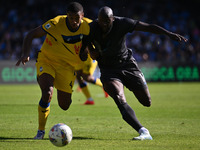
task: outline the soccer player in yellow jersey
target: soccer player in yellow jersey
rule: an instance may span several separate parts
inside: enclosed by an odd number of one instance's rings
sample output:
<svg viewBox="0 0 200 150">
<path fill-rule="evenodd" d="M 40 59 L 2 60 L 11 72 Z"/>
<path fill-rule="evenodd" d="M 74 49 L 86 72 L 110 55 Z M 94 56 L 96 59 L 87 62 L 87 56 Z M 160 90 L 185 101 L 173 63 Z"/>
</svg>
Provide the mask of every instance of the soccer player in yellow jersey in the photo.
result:
<svg viewBox="0 0 200 150">
<path fill-rule="evenodd" d="M 57 98 L 59 106 L 64 110 L 67 110 L 70 106 L 71 102 L 72 90 L 76 76 L 75 75 L 75 66 L 83 63 L 79 57 L 80 49 L 82 45 L 82 41 L 85 36 L 89 34 L 89 27 L 88 23 L 92 20 L 84 18 L 84 14 L 82 5 L 76 2 L 73 2 L 68 5 L 67 10 L 67 15 L 58 16 L 48 21 L 41 26 L 34 29 L 29 32 L 25 38 L 23 42 L 22 52 L 22 56 L 15 65 L 20 66 L 20 63 L 24 64 L 29 61 L 30 57 L 29 57 L 32 40 L 39 37 L 46 36 L 45 40 L 38 55 L 36 64 L 37 72 L 37 80 L 41 90 L 42 95 L 40 101 L 39 100 L 38 113 L 39 126 L 38 129 L 37 134 L 33 139 L 43 139 L 45 132 L 45 126 L 50 110 L 50 104 L 52 97 L 54 86 L 57 90 Z"/>
<path fill-rule="evenodd" d="M 88 82 L 99 86 L 102 87 L 102 84 L 99 78 L 94 77 L 93 74 L 97 66 L 97 61 L 93 60 L 88 54 L 88 57 L 86 61 L 82 64 L 78 66 L 74 69 L 76 69 L 76 75 L 77 75 L 76 77 L 80 88 L 83 93 L 87 99 L 85 103 L 83 104 L 88 105 L 94 105 L 94 100 L 91 95 L 88 88 L 87 83 Z M 107 99 L 108 95 L 104 90 L 105 97 L 106 97 Z"/>
</svg>

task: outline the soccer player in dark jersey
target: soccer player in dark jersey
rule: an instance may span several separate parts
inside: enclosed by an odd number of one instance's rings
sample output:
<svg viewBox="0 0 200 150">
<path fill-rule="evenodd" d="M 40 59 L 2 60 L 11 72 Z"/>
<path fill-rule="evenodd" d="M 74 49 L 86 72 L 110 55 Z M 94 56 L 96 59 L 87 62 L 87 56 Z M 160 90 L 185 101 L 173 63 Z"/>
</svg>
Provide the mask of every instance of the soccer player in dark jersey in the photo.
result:
<svg viewBox="0 0 200 150">
<path fill-rule="evenodd" d="M 149 132 L 139 121 L 136 116 L 134 111 L 128 104 L 125 97 L 124 92 L 124 86 L 126 86 L 129 90 L 133 92 L 135 96 L 141 104 L 147 107 L 151 107 L 151 99 L 147 84 L 144 77 L 132 55 L 132 51 L 127 47 L 125 42 L 126 38 L 125 37 L 127 33 L 135 31 L 141 31 L 148 32 L 165 35 L 169 37 L 173 40 L 187 42 L 187 39 L 180 35 L 169 31 L 159 26 L 154 24 L 150 24 L 128 18 L 122 17 L 113 16 L 113 12 L 111 8 L 106 6 L 99 9 L 98 19 L 90 23 L 90 33 L 86 41 L 83 41 L 83 45 L 81 50 L 80 57 L 83 60 L 85 60 L 87 56 L 87 51 L 84 46 L 89 45 L 89 51 L 92 58 L 97 60 L 100 69 L 101 75 L 101 80 L 103 84 L 104 89 L 114 100 L 124 120 L 138 132 L 140 136 L 132 138 L 135 140 L 152 140 L 152 137 Z M 95 50 L 90 47 L 90 43 L 94 44 Z"/>
</svg>

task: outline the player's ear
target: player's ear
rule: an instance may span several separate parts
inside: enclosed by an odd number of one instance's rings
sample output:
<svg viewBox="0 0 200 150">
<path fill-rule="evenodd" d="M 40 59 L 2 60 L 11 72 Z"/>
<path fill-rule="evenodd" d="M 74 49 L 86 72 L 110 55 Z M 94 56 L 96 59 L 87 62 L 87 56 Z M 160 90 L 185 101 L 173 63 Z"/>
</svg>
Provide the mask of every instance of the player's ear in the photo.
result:
<svg viewBox="0 0 200 150">
<path fill-rule="evenodd" d="M 82 19 L 84 16 L 84 12 L 82 12 L 81 15 Z"/>
<path fill-rule="evenodd" d="M 113 17 L 112 15 L 112 21 L 116 20 L 115 19 L 114 15 Z"/>
</svg>

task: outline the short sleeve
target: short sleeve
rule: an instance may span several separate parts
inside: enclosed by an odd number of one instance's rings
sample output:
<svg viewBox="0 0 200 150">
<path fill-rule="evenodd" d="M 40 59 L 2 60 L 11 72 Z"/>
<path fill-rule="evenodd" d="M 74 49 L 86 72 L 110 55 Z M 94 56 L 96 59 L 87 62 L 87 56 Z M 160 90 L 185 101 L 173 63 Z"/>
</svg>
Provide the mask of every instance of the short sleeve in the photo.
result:
<svg viewBox="0 0 200 150">
<path fill-rule="evenodd" d="M 134 31 L 135 27 L 139 21 L 138 20 L 134 20 L 129 18 L 123 18 L 123 22 L 122 20 L 125 30 L 126 28 L 127 32 L 131 32 L 130 33 Z"/>
<path fill-rule="evenodd" d="M 55 31 L 55 30 L 57 22 L 55 21 L 55 17 L 54 19 L 51 19 L 46 22 L 42 25 L 42 29 L 48 33 L 56 32 Z"/>
</svg>

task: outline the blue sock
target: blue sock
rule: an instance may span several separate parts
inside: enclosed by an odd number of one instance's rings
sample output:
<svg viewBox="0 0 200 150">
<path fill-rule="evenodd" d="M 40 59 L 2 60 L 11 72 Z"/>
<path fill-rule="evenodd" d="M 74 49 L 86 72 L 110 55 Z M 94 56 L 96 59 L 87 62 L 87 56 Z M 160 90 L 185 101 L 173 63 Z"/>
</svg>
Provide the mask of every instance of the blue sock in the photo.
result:
<svg viewBox="0 0 200 150">
<path fill-rule="evenodd" d="M 96 82 L 96 77 L 92 83 L 95 84 Z"/>
<path fill-rule="evenodd" d="M 44 102 L 41 98 L 39 104 L 42 108 L 46 108 L 50 106 L 50 102 L 48 103 Z"/>
<path fill-rule="evenodd" d="M 86 84 L 88 83 L 84 82 L 80 84 L 80 88 L 86 87 L 88 85 Z"/>
</svg>

